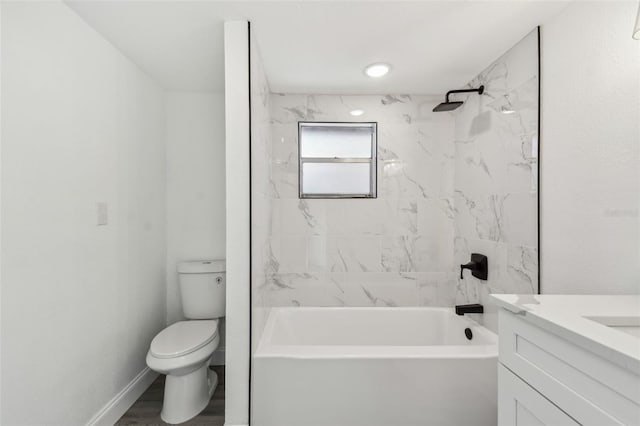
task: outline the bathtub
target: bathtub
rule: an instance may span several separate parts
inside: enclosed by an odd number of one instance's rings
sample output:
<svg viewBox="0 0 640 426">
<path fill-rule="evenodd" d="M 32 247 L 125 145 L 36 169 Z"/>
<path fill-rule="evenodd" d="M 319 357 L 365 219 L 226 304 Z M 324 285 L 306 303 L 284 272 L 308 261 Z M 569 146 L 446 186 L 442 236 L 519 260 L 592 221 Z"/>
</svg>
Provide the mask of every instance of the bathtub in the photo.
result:
<svg viewBox="0 0 640 426">
<path fill-rule="evenodd" d="M 450 308 L 273 308 L 270 313 L 254 357 L 253 372 L 252 425 L 261 426 L 411 426 L 444 425 L 472 426 L 497 425 L 497 335 L 468 318 L 457 316 Z M 469 341 L 465 334 L 467 328 L 471 330 L 472 337 Z"/>
</svg>

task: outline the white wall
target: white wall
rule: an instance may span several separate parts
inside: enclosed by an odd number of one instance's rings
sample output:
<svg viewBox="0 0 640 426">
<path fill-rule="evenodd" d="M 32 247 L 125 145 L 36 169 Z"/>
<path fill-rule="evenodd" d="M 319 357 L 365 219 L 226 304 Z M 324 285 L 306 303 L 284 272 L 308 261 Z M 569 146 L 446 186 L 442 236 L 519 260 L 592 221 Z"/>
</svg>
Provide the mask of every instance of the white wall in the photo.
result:
<svg viewBox="0 0 640 426">
<path fill-rule="evenodd" d="M 39 424 L 78 425 L 87 423 L 109 400 L 145 368 L 145 356 L 152 338 L 165 325 L 165 147 L 163 91 L 61 2 L 18 2 L 2 4 L 2 213 L 2 425 Z M 109 225 L 96 227 L 96 202 L 108 202 Z"/>
<path fill-rule="evenodd" d="M 249 407 L 250 316 L 250 165 L 248 160 L 250 155 L 249 62 L 248 41 L 249 34 L 247 21 L 225 22 L 225 118 L 226 140 L 225 148 L 226 160 L 226 208 L 227 304 L 226 329 L 227 333 L 225 391 L 225 423 L 227 425 L 248 425 Z"/>
<path fill-rule="evenodd" d="M 542 293 L 588 294 L 593 293 L 640 293 L 640 175 L 640 42 L 630 38 L 639 2 L 574 2 L 560 15 L 542 26 L 542 134 L 541 139 Z"/>
<path fill-rule="evenodd" d="M 1 387 L 2 379 L 2 336 L 2 300 L 1 296 L 2 292 L 1 290 L 2 286 L 1 277 L 2 279 L 2 268 L 1 257 L 0 259 L 0 423 L 2 418 L 2 391 Z M 2 4 L 0 1 L 0 129 L 2 129 L 2 101 L 1 103 L 2 95 L 2 72 L 1 61 L 3 49 L 2 46 L 2 33 L 1 29 L 2 17 Z M 2 235 L 1 231 L 2 227 L 2 212 L 0 207 L 0 254 L 2 250 Z M 0 130 L 0 166 L 1 164 L 2 140 L 2 133 Z M 0 171 L 0 205 L 1 203 L 1 173 Z"/>
<path fill-rule="evenodd" d="M 167 317 L 168 324 L 183 319 L 176 270 L 177 263 L 186 260 L 224 258 L 225 252 L 225 175 L 224 136 L 224 95 L 217 93 L 187 92 L 166 92 L 167 172 Z"/>
<path fill-rule="evenodd" d="M 167 320 L 169 324 L 183 319 L 176 267 L 179 261 L 201 259 L 216 259 L 225 257 L 225 170 L 224 95 L 219 93 L 191 92 L 166 92 L 167 172 Z M 222 339 L 214 361 L 222 364 L 224 351 L 224 339 Z M 224 336 L 224 322 L 219 328 Z"/>
</svg>

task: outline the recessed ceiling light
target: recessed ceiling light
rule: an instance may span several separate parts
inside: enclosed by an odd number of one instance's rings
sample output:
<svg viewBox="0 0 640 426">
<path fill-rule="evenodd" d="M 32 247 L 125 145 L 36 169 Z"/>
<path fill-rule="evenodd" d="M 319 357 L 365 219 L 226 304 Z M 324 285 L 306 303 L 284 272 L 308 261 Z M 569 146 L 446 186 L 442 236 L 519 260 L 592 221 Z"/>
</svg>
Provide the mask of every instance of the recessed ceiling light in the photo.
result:
<svg viewBox="0 0 640 426">
<path fill-rule="evenodd" d="M 355 110 L 350 111 L 350 115 L 355 116 L 362 116 L 364 114 L 364 110 L 359 109 L 355 109 Z"/>
<path fill-rule="evenodd" d="M 370 65 L 365 68 L 365 74 L 373 78 L 378 78 L 383 76 L 387 74 L 390 70 L 390 65 L 383 63 L 375 63 Z"/>
</svg>

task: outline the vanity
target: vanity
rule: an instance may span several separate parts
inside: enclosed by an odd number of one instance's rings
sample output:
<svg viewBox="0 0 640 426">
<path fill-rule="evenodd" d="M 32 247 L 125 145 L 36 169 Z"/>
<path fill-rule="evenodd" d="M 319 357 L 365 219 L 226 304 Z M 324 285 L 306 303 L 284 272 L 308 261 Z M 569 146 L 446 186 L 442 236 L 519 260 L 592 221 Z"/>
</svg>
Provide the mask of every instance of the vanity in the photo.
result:
<svg viewBox="0 0 640 426">
<path fill-rule="evenodd" d="M 640 425 L 640 296 L 552 295 L 491 295 L 499 310 L 498 421 L 499 426 L 562 425 Z"/>
</svg>

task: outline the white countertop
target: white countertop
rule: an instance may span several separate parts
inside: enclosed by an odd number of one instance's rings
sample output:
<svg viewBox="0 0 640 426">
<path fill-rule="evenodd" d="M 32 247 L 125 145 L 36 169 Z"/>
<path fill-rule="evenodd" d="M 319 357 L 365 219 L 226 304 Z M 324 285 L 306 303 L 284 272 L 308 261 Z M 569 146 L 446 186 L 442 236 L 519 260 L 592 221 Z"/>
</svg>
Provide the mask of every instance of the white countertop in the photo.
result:
<svg viewBox="0 0 640 426">
<path fill-rule="evenodd" d="M 524 319 L 563 338 L 640 375 L 640 337 L 636 334 L 640 325 L 640 295 L 531 295 L 491 294 L 492 300 L 500 307 L 519 315 Z M 622 328 L 609 326 L 628 326 Z"/>
</svg>

